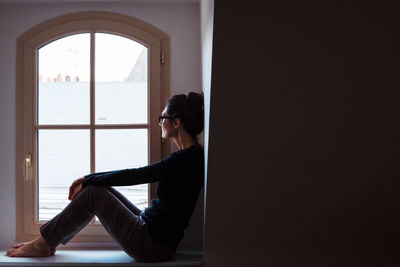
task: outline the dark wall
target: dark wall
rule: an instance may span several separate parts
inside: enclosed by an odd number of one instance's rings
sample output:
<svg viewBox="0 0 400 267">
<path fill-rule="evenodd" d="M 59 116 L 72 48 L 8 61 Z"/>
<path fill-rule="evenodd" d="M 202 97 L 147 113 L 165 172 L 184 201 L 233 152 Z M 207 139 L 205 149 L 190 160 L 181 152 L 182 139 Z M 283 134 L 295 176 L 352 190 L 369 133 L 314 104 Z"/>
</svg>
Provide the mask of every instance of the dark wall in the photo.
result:
<svg viewBox="0 0 400 267">
<path fill-rule="evenodd" d="M 389 263 L 400 263 L 400 126 L 399 122 L 400 78 L 400 17 L 394 1 L 252 1 L 233 1 L 215 0 L 213 52 L 205 236 L 205 266 L 385 266 Z"/>
</svg>

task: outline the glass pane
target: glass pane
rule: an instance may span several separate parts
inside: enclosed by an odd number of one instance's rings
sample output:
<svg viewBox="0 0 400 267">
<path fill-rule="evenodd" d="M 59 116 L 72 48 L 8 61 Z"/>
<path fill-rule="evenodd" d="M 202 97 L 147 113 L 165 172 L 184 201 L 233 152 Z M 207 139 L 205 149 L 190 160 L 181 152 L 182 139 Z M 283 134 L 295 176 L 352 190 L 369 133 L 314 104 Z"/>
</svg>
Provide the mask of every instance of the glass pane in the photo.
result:
<svg viewBox="0 0 400 267">
<path fill-rule="evenodd" d="M 59 39 L 48 44 L 38 50 L 38 124 L 89 124 L 90 120 L 90 83 L 90 33 L 78 34 Z"/>
<path fill-rule="evenodd" d="M 96 172 L 100 172 L 107 171 L 146 166 L 148 163 L 148 144 L 147 129 L 124 129 L 122 130 L 96 130 Z M 148 187 L 147 183 L 142 185 L 117 187 L 115 188 L 123 194 L 134 204 L 139 208 L 143 209 L 148 206 Z"/>
<path fill-rule="evenodd" d="M 68 196 L 68 189 L 73 180 L 90 173 L 90 134 L 89 130 L 39 130 L 38 137 L 38 186 L 39 212 L 38 217 L 40 221 L 44 220 L 48 220 L 52 218 L 57 214 L 69 203 Z"/>
<path fill-rule="evenodd" d="M 102 33 L 96 33 L 95 38 L 95 93 L 95 101 L 96 105 L 95 120 L 95 124 L 118 124 L 147 123 L 147 47 L 127 38 L 115 35 Z"/>
</svg>

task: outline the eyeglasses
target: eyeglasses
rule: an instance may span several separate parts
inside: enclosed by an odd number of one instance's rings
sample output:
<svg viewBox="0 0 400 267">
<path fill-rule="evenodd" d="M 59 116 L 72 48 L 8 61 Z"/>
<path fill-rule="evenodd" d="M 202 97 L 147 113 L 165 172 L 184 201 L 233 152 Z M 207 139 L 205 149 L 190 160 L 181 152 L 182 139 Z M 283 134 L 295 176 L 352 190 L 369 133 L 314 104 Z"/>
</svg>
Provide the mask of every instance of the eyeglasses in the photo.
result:
<svg viewBox="0 0 400 267">
<path fill-rule="evenodd" d="M 158 118 L 159 124 L 163 123 L 164 121 L 164 119 L 173 119 L 173 117 L 171 116 L 159 116 Z"/>
</svg>

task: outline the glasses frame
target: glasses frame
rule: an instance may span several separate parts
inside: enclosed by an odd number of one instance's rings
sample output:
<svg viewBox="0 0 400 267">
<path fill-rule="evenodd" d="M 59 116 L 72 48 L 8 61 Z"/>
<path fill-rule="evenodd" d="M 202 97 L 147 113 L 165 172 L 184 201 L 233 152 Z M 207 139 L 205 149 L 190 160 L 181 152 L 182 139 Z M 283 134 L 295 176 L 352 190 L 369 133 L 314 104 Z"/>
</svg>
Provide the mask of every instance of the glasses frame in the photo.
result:
<svg viewBox="0 0 400 267">
<path fill-rule="evenodd" d="M 174 117 L 172 116 L 161 116 L 161 114 L 158 118 L 159 125 L 160 123 L 161 125 L 164 121 L 164 119 L 174 119 Z"/>
</svg>

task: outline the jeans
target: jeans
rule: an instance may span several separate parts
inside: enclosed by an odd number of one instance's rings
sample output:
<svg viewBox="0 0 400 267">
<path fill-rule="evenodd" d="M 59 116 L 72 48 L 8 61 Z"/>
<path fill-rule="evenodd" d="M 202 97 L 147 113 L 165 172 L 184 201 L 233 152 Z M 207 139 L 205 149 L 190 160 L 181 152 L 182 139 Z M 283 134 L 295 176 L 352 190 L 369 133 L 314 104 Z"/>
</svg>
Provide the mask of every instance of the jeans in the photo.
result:
<svg viewBox="0 0 400 267">
<path fill-rule="evenodd" d="M 116 190 L 110 187 L 88 186 L 81 190 L 64 210 L 41 227 L 40 230 L 42 236 L 50 247 L 54 248 L 61 243 L 65 245 L 73 237 L 89 223 L 95 215 L 97 216 L 104 227 L 117 244 L 129 255 L 139 261 L 153 262 L 167 260 L 174 256 L 175 250 L 166 247 L 162 245 L 157 241 L 153 240 L 147 229 L 147 226 L 140 214 L 142 211 L 129 201 L 120 193 Z"/>
</svg>

